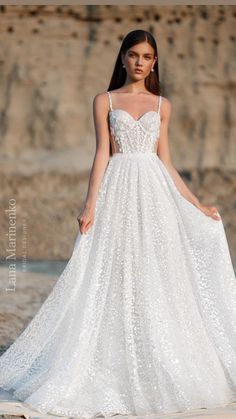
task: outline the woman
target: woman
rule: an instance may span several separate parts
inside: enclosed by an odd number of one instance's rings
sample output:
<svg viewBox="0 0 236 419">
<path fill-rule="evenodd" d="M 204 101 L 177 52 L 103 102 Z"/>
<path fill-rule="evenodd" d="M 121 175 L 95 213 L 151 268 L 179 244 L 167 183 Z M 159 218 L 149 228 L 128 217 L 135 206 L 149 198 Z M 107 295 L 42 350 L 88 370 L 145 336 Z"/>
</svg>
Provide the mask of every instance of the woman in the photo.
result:
<svg viewBox="0 0 236 419">
<path fill-rule="evenodd" d="M 79 231 L 71 258 L 47 299 L 26 329 L 0 358 L 0 384 L 17 398 L 41 412 L 68 416 L 92 418 L 98 415 L 109 416 L 117 414 L 147 416 L 152 414 L 176 412 L 199 408 L 222 406 L 236 400 L 236 283 L 223 224 L 216 207 L 203 205 L 186 186 L 172 164 L 168 146 L 168 127 L 171 110 L 171 102 L 160 94 L 156 42 L 149 32 L 137 30 L 129 33 L 123 40 L 108 91 L 96 95 L 94 102 L 94 117 L 97 145 L 84 209 L 78 217 Z"/>
</svg>

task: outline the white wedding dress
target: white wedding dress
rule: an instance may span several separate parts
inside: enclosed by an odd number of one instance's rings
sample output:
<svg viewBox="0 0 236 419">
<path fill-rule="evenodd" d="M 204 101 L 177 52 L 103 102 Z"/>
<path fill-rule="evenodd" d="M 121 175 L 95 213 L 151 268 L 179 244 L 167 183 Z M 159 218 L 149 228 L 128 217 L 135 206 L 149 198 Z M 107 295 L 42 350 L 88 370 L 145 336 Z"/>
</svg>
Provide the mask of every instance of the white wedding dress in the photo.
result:
<svg viewBox="0 0 236 419">
<path fill-rule="evenodd" d="M 78 232 L 71 257 L 48 297 L 24 331 L 0 358 L 0 387 L 13 393 L 15 399 L 21 400 L 41 412 L 74 417 L 91 418 L 96 416 L 129 415 L 149 415 L 181 411 L 198 408 L 223 406 L 236 400 L 236 281 L 222 219 L 218 221 L 207 216 L 180 194 L 165 166 L 153 149 L 160 132 L 160 115 L 161 95 L 156 110 L 147 111 L 137 121 L 127 110 L 112 107 L 112 97 L 108 91 L 110 103 L 109 120 L 111 133 L 115 139 L 117 151 L 111 156 L 100 186 L 96 203 L 94 223 L 85 235 Z"/>
</svg>

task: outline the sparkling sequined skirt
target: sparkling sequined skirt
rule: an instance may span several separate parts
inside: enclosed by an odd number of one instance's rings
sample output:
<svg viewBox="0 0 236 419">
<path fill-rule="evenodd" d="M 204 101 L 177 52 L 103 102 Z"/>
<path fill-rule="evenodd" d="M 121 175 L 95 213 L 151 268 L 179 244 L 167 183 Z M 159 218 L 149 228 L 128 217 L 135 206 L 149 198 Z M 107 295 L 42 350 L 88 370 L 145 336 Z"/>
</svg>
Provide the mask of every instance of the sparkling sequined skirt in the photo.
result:
<svg viewBox="0 0 236 419">
<path fill-rule="evenodd" d="M 116 153 L 111 157 L 100 186 L 96 204 L 94 223 L 87 234 L 77 235 L 71 257 L 50 294 L 34 318 L 18 338 L 0 358 L 0 386 L 11 391 L 16 399 L 22 400 L 40 412 L 76 417 L 92 418 L 100 415 L 109 416 L 117 414 L 146 416 L 206 407 L 222 406 L 236 400 L 236 282 L 222 219 L 217 221 L 205 215 L 179 193 L 165 166 L 155 153 Z"/>
</svg>

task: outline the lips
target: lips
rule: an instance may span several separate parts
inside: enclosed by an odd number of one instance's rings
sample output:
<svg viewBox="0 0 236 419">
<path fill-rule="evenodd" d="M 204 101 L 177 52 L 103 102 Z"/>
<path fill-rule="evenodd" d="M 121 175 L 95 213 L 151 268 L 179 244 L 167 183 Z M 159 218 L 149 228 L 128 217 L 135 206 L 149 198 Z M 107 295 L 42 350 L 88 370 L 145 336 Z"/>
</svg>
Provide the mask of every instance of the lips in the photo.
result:
<svg viewBox="0 0 236 419">
<path fill-rule="evenodd" d="M 135 73 L 141 73 L 139 74 L 143 73 L 143 70 L 139 69 L 135 69 Z"/>
</svg>

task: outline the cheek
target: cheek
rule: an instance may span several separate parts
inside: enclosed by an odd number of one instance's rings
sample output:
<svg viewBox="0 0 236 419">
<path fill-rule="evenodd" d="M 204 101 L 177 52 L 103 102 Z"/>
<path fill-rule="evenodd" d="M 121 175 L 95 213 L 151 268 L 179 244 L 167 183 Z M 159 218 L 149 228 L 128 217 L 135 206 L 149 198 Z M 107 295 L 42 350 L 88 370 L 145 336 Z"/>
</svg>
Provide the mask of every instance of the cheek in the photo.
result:
<svg viewBox="0 0 236 419">
<path fill-rule="evenodd" d="M 151 70 L 152 66 L 152 64 L 150 63 L 145 63 L 144 65 L 144 69 L 147 73 L 148 72 Z"/>
<path fill-rule="evenodd" d="M 127 59 L 127 61 L 126 61 L 128 66 L 130 67 L 134 66 L 135 62 L 135 60 L 133 59 Z"/>
</svg>

